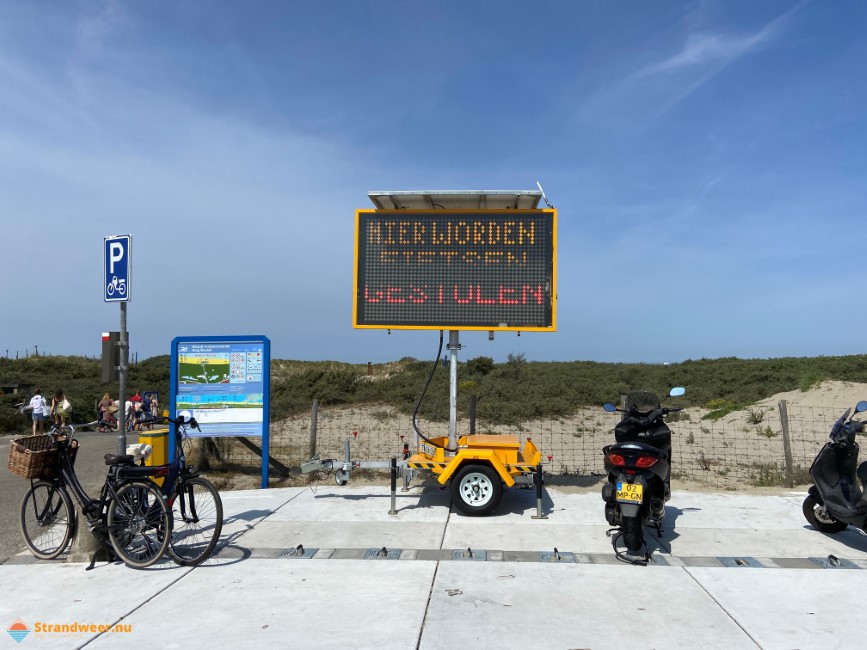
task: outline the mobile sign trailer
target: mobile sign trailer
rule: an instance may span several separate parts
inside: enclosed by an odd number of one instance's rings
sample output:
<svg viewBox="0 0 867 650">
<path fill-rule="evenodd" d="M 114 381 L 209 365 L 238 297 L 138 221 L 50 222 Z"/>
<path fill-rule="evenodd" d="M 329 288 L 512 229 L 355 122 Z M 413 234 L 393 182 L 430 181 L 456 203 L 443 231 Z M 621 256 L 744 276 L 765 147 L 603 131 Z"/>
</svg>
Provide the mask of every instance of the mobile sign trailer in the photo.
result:
<svg viewBox="0 0 867 650">
<path fill-rule="evenodd" d="M 363 329 L 420 329 L 449 331 L 450 378 L 449 437 L 426 438 L 415 428 L 417 452 L 410 454 L 405 444 L 404 460 L 391 464 L 393 488 L 395 472 L 403 474 L 406 488 L 415 470 L 431 471 L 442 486 L 450 481 L 451 500 L 460 511 L 469 515 L 489 515 L 499 504 L 504 486 L 536 482 L 538 509 L 541 518 L 541 452 L 529 437 L 523 445 L 515 435 L 457 435 L 457 358 L 460 330 L 505 331 L 556 331 L 556 209 L 536 209 L 543 192 L 373 192 L 368 194 L 378 210 L 357 210 L 354 278 L 353 327 Z M 347 438 L 344 459 L 334 477 L 340 485 L 348 481 L 352 469 L 389 466 L 383 461 L 352 461 Z M 323 463 L 315 459 L 303 467 L 306 472 L 322 468 Z"/>
</svg>

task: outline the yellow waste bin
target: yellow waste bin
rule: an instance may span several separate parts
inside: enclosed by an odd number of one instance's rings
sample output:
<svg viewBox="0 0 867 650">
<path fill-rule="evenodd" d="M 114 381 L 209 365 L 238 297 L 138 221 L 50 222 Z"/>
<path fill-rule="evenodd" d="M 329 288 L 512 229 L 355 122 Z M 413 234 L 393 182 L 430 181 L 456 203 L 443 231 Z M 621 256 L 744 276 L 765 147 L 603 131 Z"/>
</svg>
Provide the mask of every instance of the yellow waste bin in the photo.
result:
<svg viewBox="0 0 867 650">
<path fill-rule="evenodd" d="M 151 455 L 145 462 L 145 466 L 158 466 L 168 464 L 168 454 L 169 432 L 168 428 L 139 431 L 139 443 L 149 444 L 153 450 Z M 152 479 L 161 487 L 165 479 L 161 477 Z"/>
</svg>

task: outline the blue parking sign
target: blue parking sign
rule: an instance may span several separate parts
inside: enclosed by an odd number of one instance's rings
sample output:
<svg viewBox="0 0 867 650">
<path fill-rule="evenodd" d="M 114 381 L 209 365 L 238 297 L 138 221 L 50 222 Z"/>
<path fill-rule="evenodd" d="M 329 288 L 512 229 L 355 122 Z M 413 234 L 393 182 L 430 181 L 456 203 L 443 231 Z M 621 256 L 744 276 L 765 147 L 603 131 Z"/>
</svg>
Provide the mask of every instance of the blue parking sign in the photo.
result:
<svg viewBox="0 0 867 650">
<path fill-rule="evenodd" d="M 104 302 L 122 302 L 130 300 L 131 249 L 131 235 L 113 235 L 104 238 Z"/>
</svg>

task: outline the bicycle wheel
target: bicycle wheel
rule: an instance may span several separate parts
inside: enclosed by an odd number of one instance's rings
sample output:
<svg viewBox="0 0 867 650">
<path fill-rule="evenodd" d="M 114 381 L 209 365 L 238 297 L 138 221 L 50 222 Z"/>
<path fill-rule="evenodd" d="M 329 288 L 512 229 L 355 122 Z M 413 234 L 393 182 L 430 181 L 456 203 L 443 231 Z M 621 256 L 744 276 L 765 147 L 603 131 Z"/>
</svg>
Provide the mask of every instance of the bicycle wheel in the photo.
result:
<svg viewBox="0 0 867 650">
<path fill-rule="evenodd" d="M 145 568 L 153 564 L 166 552 L 172 529 L 172 520 L 163 495 L 154 483 L 140 481 L 130 481 L 117 488 L 116 498 L 111 500 L 107 514 L 107 525 L 110 542 L 118 556 L 129 566 L 135 568 Z"/>
<path fill-rule="evenodd" d="M 54 559 L 65 550 L 71 538 L 75 522 L 74 511 L 70 498 L 64 489 L 45 481 L 39 481 L 32 486 L 22 500 L 20 514 L 20 524 L 25 543 L 35 557 L 42 559 Z"/>
<path fill-rule="evenodd" d="M 168 552 L 175 562 L 183 566 L 198 565 L 210 556 L 219 539 L 223 521 L 223 510 L 220 494 L 211 482 L 201 477 L 180 479 L 177 492 L 172 500 L 173 529 Z"/>
</svg>

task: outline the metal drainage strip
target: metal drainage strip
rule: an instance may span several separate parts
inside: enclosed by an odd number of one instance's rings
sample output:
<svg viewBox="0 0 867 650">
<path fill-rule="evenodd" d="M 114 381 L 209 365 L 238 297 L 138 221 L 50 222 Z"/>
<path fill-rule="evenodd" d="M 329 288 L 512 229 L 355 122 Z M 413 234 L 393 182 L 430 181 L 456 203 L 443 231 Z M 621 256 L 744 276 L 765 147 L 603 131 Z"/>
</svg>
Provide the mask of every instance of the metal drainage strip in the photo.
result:
<svg viewBox="0 0 867 650">
<path fill-rule="evenodd" d="M 808 559 L 822 568 L 841 569 L 859 569 L 860 567 L 856 565 L 850 560 L 842 559 L 832 555 L 827 556 L 829 557 L 809 557 Z"/>
<path fill-rule="evenodd" d="M 547 563 L 575 563 L 576 559 L 574 553 L 570 552 L 561 552 L 556 549 L 552 552 L 539 552 L 539 561 Z"/>
<path fill-rule="evenodd" d="M 487 557 L 487 551 L 485 550 L 469 548 L 465 550 L 453 550 L 451 558 L 453 560 L 482 561 L 486 561 Z"/>
<path fill-rule="evenodd" d="M 319 548 L 305 548 L 300 544 L 293 548 L 287 549 L 280 553 L 279 558 L 284 559 L 310 559 L 318 552 Z"/>
<path fill-rule="evenodd" d="M 726 567 L 737 567 L 760 568 L 766 568 L 761 563 L 754 558 L 750 557 L 717 557 L 717 560 Z"/>
<path fill-rule="evenodd" d="M 375 548 L 369 548 L 365 554 L 364 559 L 369 560 L 399 560 L 403 549 L 387 549 L 385 546 L 379 549 Z"/>
</svg>

